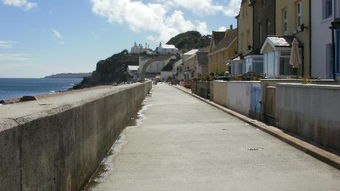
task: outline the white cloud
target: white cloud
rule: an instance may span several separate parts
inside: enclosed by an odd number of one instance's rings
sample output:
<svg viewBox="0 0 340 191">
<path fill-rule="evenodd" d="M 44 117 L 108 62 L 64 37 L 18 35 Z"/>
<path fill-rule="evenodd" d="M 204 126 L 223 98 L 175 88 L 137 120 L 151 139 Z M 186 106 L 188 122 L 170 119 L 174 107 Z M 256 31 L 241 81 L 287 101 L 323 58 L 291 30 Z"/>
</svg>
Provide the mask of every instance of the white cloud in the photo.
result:
<svg viewBox="0 0 340 191">
<path fill-rule="evenodd" d="M 15 41 L 1 41 L 0 39 L 0 48 L 13 48 L 14 44 L 18 43 Z"/>
<path fill-rule="evenodd" d="M 65 42 L 64 43 L 64 38 L 61 34 L 61 33 L 56 30 L 52 30 L 52 36 L 56 39 L 58 44 L 64 44 Z"/>
<path fill-rule="evenodd" d="M 227 28 L 223 26 L 222 26 L 218 28 L 217 31 L 226 31 Z"/>
<path fill-rule="evenodd" d="M 0 60 L 13 61 L 18 61 L 29 60 L 30 58 L 27 54 L 11 53 L 7 54 L 0 54 Z"/>
<path fill-rule="evenodd" d="M 154 36 L 149 36 L 148 40 L 165 42 L 173 36 L 185 31 L 192 30 L 196 30 L 204 34 L 208 34 L 208 28 L 206 23 L 201 21 L 191 21 L 185 18 L 183 11 L 169 9 L 167 3 L 156 2 L 152 3 L 144 3 L 143 1 L 123 0 L 91 0 L 93 5 L 92 9 L 95 14 L 105 17 L 109 22 L 114 23 L 122 23 L 126 24 L 132 31 L 139 32 L 152 32 L 157 34 Z"/>
<path fill-rule="evenodd" d="M 52 30 L 53 36 L 58 39 L 61 40 L 63 40 L 64 39 L 62 35 L 60 34 L 61 33 L 56 30 Z"/>
<path fill-rule="evenodd" d="M 30 2 L 26 0 L 2 0 L 5 5 L 13 6 L 18 7 L 24 8 L 24 9 L 28 10 L 38 6 L 38 4 L 34 2 Z"/>
<path fill-rule="evenodd" d="M 238 14 L 241 2 L 241 0 L 232 0 L 224 1 L 225 3 L 223 4 L 214 2 L 213 0 L 157 0 L 155 1 L 161 3 L 170 9 L 177 8 L 183 8 L 189 10 L 194 13 L 194 14 L 203 16 L 204 15 L 213 15 L 218 13 L 222 13 L 227 16 L 235 16 Z"/>
</svg>

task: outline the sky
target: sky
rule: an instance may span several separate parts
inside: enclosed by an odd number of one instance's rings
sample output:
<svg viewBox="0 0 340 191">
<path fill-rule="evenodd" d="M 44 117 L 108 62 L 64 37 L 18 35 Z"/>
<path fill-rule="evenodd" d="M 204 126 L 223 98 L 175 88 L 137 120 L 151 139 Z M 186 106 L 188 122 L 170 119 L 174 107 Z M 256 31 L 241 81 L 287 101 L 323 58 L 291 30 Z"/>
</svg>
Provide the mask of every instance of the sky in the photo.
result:
<svg viewBox="0 0 340 191">
<path fill-rule="evenodd" d="M 238 14 L 241 0 L 0 0 L 0 78 L 30 78 L 43 77 L 51 74 L 62 73 L 93 72 L 97 62 L 125 49 L 129 50 L 135 42 L 143 44 L 148 43 L 153 49 L 161 42 L 166 42 L 172 37 L 182 32 L 196 30 L 204 34 L 209 34 L 213 31 L 222 31 L 232 25 L 236 26 L 235 16 Z"/>
</svg>

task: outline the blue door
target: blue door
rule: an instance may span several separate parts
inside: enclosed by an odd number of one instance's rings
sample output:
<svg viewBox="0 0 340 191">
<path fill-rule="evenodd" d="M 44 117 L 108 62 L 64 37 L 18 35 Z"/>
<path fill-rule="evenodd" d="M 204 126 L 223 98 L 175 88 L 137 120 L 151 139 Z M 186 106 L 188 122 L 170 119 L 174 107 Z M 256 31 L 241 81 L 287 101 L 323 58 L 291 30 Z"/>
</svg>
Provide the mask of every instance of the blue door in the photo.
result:
<svg viewBox="0 0 340 191">
<path fill-rule="evenodd" d="M 251 103 L 250 114 L 252 118 L 259 119 L 261 108 L 261 101 L 262 95 L 261 86 L 259 85 L 252 85 L 251 90 Z"/>
</svg>

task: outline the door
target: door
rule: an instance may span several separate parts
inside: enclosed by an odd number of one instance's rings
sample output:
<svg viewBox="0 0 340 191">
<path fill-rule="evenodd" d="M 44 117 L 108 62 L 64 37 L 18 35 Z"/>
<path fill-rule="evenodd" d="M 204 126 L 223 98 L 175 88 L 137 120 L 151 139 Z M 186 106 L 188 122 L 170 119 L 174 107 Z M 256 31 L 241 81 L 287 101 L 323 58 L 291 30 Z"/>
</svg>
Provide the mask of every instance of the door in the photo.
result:
<svg viewBox="0 0 340 191">
<path fill-rule="evenodd" d="M 252 118 L 259 119 L 261 108 L 261 99 L 262 95 L 261 86 L 259 85 L 252 85 L 251 88 L 251 108 L 250 115 Z"/>
</svg>

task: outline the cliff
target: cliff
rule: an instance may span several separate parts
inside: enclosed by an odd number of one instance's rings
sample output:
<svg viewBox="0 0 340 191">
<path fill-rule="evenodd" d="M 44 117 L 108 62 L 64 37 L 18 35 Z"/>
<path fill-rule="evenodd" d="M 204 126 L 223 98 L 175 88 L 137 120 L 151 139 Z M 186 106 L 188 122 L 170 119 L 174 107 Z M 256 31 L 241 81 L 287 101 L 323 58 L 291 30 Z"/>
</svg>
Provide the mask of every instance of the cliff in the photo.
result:
<svg viewBox="0 0 340 191">
<path fill-rule="evenodd" d="M 87 77 L 84 78 L 82 82 L 74 87 L 74 89 L 76 89 L 95 86 L 100 85 L 108 85 L 116 83 L 120 83 L 128 81 L 132 78 L 131 77 L 128 73 L 127 70 L 128 65 L 138 65 L 139 63 L 139 55 L 137 55 L 129 54 L 127 50 L 125 50 L 108 58 L 104 60 L 99 61 L 97 64 L 96 69 L 92 74 L 91 76 Z"/>
</svg>

